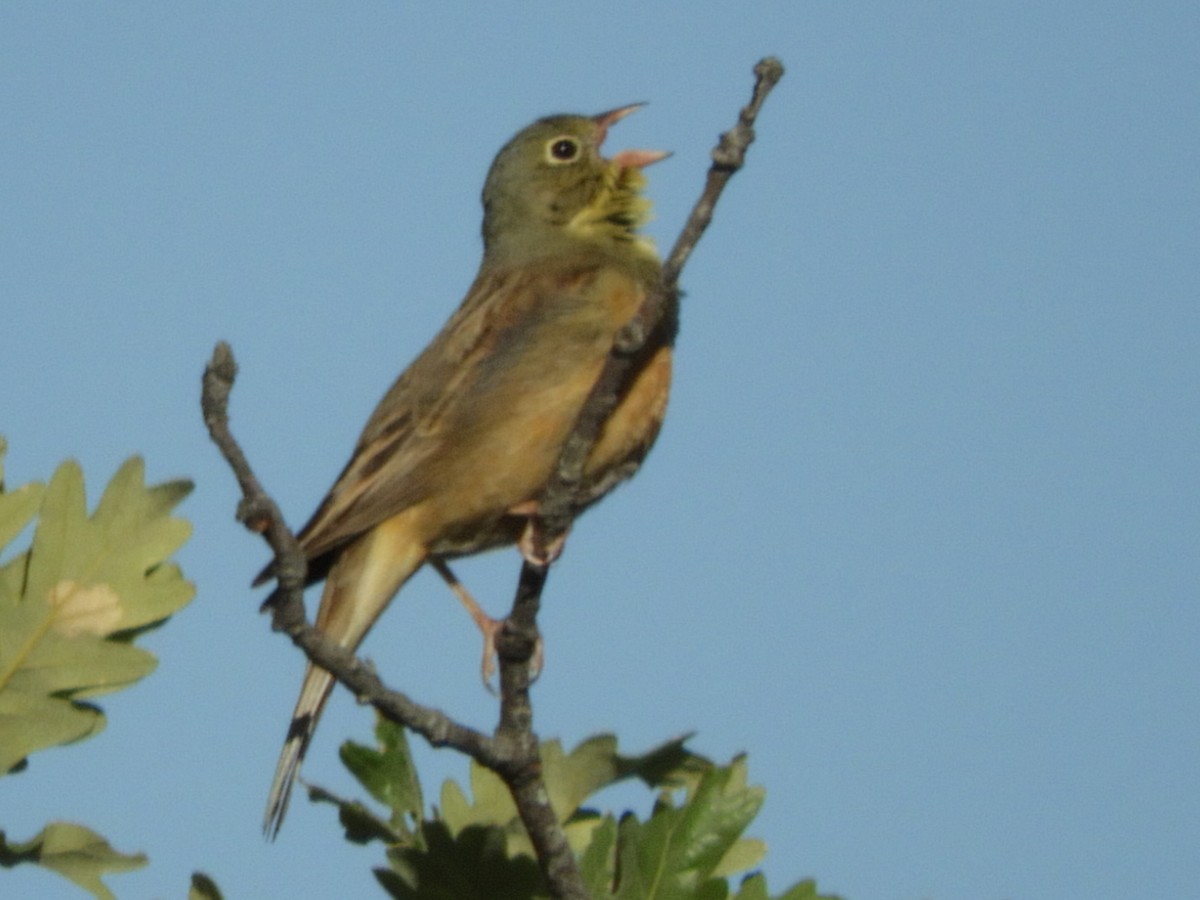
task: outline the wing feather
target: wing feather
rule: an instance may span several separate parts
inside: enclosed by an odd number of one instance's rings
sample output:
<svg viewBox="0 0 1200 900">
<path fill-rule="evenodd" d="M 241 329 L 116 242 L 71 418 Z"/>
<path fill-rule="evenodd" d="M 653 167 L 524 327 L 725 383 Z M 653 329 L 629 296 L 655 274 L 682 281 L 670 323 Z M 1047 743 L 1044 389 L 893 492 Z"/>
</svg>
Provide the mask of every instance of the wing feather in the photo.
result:
<svg viewBox="0 0 1200 900">
<path fill-rule="evenodd" d="M 471 457 L 472 463 L 487 464 L 487 442 L 479 433 L 490 429 L 495 443 L 507 429 L 502 411 L 511 406 L 513 394 L 537 394 L 554 384 L 572 383 L 581 403 L 589 372 L 598 371 L 617 328 L 632 314 L 643 293 L 641 281 L 593 261 L 481 272 L 463 302 L 436 337 L 392 385 L 369 418 L 349 462 L 298 537 L 309 561 L 309 583 L 323 578 L 336 552 L 357 536 L 429 497 L 450 474 L 449 466 L 464 462 L 465 447 L 485 448 L 481 458 Z M 538 346 L 554 346 L 554 354 L 540 353 Z M 536 414 L 528 403 L 521 405 L 527 416 Z M 269 566 L 254 583 L 270 577 Z"/>
</svg>

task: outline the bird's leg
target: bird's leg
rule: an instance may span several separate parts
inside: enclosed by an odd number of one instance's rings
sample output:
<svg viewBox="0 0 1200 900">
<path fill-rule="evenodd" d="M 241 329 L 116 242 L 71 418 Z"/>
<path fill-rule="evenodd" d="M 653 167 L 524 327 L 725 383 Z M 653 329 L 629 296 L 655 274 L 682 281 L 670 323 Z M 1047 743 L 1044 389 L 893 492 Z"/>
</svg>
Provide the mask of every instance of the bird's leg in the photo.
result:
<svg viewBox="0 0 1200 900">
<path fill-rule="evenodd" d="M 443 559 L 433 556 L 429 561 L 461 603 L 480 631 L 484 638 L 481 676 L 484 683 L 491 691 L 491 679 L 495 671 L 496 639 L 503 625 L 503 620 L 496 620 L 487 615 L 480 605 L 452 571 Z"/>
<path fill-rule="evenodd" d="M 495 619 L 487 615 L 480 605 L 452 571 L 444 560 L 439 557 L 431 557 L 429 562 L 462 604 L 480 631 L 484 638 L 481 676 L 485 686 L 494 693 L 490 683 L 495 672 L 495 660 L 497 656 L 497 638 L 504 625 L 504 619 Z M 542 643 L 539 635 L 530 664 L 534 679 L 540 673 L 543 661 Z"/>
</svg>

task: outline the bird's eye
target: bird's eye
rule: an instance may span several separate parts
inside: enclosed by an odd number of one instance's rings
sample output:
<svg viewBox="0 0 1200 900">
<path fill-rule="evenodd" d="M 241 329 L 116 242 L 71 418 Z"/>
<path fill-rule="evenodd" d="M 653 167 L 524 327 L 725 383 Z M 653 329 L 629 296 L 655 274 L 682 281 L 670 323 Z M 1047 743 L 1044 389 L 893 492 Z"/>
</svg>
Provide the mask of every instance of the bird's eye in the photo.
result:
<svg viewBox="0 0 1200 900">
<path fill-rule="evenodd" d="M 579 144 L 575 139 L 568 137 L 557 137 L 547 144 L 547 153 L 549 161 L 553 163 L 564 163 L 573 161 L 578 157 L 580 150 Z"/>
</svg>

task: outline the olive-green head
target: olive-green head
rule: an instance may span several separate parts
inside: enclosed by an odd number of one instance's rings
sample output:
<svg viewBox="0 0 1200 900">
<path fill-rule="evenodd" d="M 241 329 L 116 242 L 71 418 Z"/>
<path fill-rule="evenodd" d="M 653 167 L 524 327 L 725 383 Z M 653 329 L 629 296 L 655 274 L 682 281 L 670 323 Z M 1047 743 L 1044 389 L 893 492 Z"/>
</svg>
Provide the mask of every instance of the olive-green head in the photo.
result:
<svg viewBox="0 0 1200 900">
<path fill-rule="evenodd" d="M 669 155 L 661 151 L 625 150 L 606 160 L 599 151 L 610 126 L 642 105 L 634 104 L 594 116 L 560 115 L 543 118 L 519 132 L 496 154 L 483 189 L 485 258 L 495 260 L 557 252 L 565 243 L 582 242 L 654 256 L 654 247 L 637 233 L 649 216 L 650 204 L 641 194 L 646 180 L 640 169 Z"/>
</svg>

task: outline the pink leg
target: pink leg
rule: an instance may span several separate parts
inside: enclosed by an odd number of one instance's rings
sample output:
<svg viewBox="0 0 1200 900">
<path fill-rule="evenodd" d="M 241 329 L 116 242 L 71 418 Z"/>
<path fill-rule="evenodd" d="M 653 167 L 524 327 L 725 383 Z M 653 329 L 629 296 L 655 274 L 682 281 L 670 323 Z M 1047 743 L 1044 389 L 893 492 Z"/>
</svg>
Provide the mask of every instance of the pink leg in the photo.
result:
<svg viewBox="0 0 1200 900">
<path fill-rule="evenodd" d="M 504 625 L 504 619 L 495 619 L 487 615 L 479 604 L 454 574 L 445 561 L 437 557 L 431 557 L 430 563 L 462 604 L 480 631 L 484 639 L 481 669 L 481 677 L 489 691 L 494 691 L 491 685 L 492 678 L 495 673 L 496 645 L 497 637 Z M 530 664 L 533 679 L 540 673 L 544 660 L 542 640 L 539 635 Z"/>
</svg>

